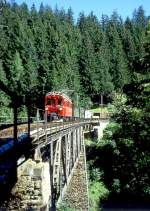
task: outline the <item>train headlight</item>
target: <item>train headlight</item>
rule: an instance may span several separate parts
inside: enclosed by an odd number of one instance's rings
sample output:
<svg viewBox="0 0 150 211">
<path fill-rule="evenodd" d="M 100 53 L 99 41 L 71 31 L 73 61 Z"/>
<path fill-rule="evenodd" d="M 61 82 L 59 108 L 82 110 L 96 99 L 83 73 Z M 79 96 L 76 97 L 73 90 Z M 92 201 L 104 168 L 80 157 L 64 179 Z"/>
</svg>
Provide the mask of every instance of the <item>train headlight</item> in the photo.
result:
<svg viewBox="0 0 150 211">
<path fill-rule="evenodd" d="M 59 110 L 61 111 L 62 109 L 60 106 Z"/>
<path fill-rule="evenodd" d="M 45 110 L 48 111 L 48 107 L 46 107 Z"/>
</svg>

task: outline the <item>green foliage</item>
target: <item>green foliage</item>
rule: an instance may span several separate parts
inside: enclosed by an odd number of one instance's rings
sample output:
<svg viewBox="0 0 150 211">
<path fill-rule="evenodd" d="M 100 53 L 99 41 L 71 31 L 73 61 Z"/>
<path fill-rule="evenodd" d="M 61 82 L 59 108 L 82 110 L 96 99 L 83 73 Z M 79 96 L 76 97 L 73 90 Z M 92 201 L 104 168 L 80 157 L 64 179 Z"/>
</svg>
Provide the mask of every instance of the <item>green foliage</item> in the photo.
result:
<svg viewBox="0 0 150 211">
<path fill-rule="evenodd" d="M 92 166 L 90 170 L 90 174 L 89 177 L 90 175 L 90 180 L 93 181 L 99 181 L 101 179 L 102 173 L 103 172 L 100 172 L 98 168 L 92 168 Z"/>
<path fill-rule="evenodd" d="M 116 114 L 117 126 L 115 122 L 114 126 L 110 126 L 106 129 L 103 140 L 99 142 L 98 146 L 99 150 L 104 154 L 101 154 L 106 164 L 106 161 L 108 165 L 107 168 L 109 168 L 109 172 L 107 172 L 105 167 L 103 166 L 105 180 L 107 181 L 107 184 L 113 192 L 127 192 L 133 195 L 137 194 L 143 196 L 148 197 L 148 191 L 144 192 L 145 188 L 147 191 L 147 184 L 148 180 L 150 159 L 149 147 L 149 129 L 147 120 L 148 116 L 145 120 L 145 114 L 138 110 L 134 109 L 128 107 L 127 110 L 122 110 L 122 113 Z M 101 166 L 103 163 L 101 160 Z"/>
<path fill-rule="evenodd" d="M 109 104 L 108 106 L 104 107 L 99 107 L 92 109 L 91 110 L 92 113 L 108 113 L 113 111 L 113 106 Z"/>
<path fill-rule="evenodd" d="M 93 95 L 99 96 L 103 93 L 105 95 L 121 92 L 121 94 L 115 94 L 115 105 L 117 109 L 111 123 L 105 131 L 104 138 L 92 145 L 89 142 L 91 160 L 89 161 L 91 178 L 90 188 L 91 202 L 96 209 L 100 200 L 108 194 L 107 186 L 111 192 L 118 193 L 129 193 L 140 197 L 149 196 L 150 192 L 149 184 L 150 148 L 149 138 L 150 130 L 149 124 L 150 118 L 150 22 L 147 23 L 147 19 L 141 6 L 135 11 L 132 19 L 127 18 L 125 23 L 115 11 L 110 18 L 103 15 L 100 22 L 92 12 L 87 16 L 81 13 L 76 25 L 73 20 L 73 13 L 71 7 L 66 13 L 63 9 L 54 11 L 50 8 L 42 5 L 37 12 L 34 4 L 30 11 L 25 3 L 21 5 L 5 3 L 1 4 L 0 22 L 0 89 L 4 92 L 0 92 L 0 116 L 7 116 L 7 120 L 12 119 L 12 113 L 10 108 L 16 103 L 20 110 L 20 117 L 26 117 L 27 110 L 23 105 L 29 106 L 29 102 L 42 107 L 42 97 L 46 92 L 71 89 L 79 96 L 78 105 L 87 108 L 91 108 Z M 72 97 L 76 100 L 76 95 Z M 70 209 L 65 205 L 65 209 Z M 95 165 L 94 169 L 91 165 Z"/>
<path fill-rule="evenodd" d="M 63 9 L 54 11 L 49 7 L 45 7 L 42 3 L 38 12 L 34 4 L 30 11 L 25 3 L 21 5 L 14 4 L 10 4 L 6 2 L 2 6 L 0 17 L 0 34 L 1 38 L 0 43 L 0 87 L 5 93 L 11 97 L 11 101 L 17 100 L 18 108 L 24 104 L 28 105 L 30 100 L 39 107 L 42 107 L 41 98 L 47 92 L 53 90 L 57 91 L 67 89 L 72 89 L 79 97 L 79 106 L 90 108 L 92 104 L 91 100 L 93 95 L 99 96 L 102 92 L 105 96 L 113 92 L 121 92 L 124 85 L 136 77 L 134 73 L 135 62 L 140 55 L 144 55 L 144 50 L 143 39 L 145 31 L 146 19 L 142 6 L 134 13 L 133 21 L 128 18 L 124 23 L 115 11 L 110 18 L 103 16 L 101 22 L 97 18 L 92 12 L 87 16 L 80 14 L 77 24 L 74 23 L 71 7 L 66 13 Z M 148 65 L 148 56 L 147 61 L 144 66 Z"/>
<path fill-rule="evenodd" d="M 90 210 L 92 211 L 96 211 L 100 209 L 100 201 L 108 197 L 109 192 L 107 188 L 106 190 L 106 188 L 102 182 L 94 181 L 96 182 L 92 182 L 89 187 L 90 204 Z"/>
<path fill-rule="evenodd" d="M 0 100 L 0 108 L 1 106 L 0 113 L 0 122 L 11 122 L 12 124 L 13 118 L 13 113 L 11 108 L 9 108 L 9 106 L 10 102 L 11 102 L 9 97 L 2 92 L 0 92 L 0 97 L 1 95 Z"/>
<path fill-rule="evenodd" d="M 67 203 L 68 202 L 63 202 L 62 205 L 61 203 L 57 209 L 59 211 L 75 211 L 75 209 L 70 207 Z"/>
<path fill-rule="evenodd" d="M 137 70 L 134 74 L 138 74 L 138 78 L 134 78 L 134 82 L 132 82 L 124 87 L 124 91 L 127 97 L 121 96 L 117 96 L 115 104 L 117 108 L 115 113 L 113 117 L 113 122 L 106 128 L 103 139 L 98 142 L 98 146 L 97 150 L 101 155 L 100 159 L 97 157 L 95 164 L 99 166 L 99 168 L 103 170 L 104 174 L 104 181 L 107 186 L 112 193 L 125 197 L 129 200 L 135 199 L 140 200 L 149 200 L 150 193 L 149 190 L 149 176 L 150 172 L 149 168 L 150 162 L 150 154 L 149 150 L 150 146 L 150 130 L 149 123 L 150 119 L 149 110 L 149 100 L 150 96 L 149 83 L 149 67 L 148 63 L 147 58 L 150 58 L 150 52 L 147 48 L 150 42 L 148 32 L 144 45 L 146 49 L 145 53 L 141 59 L 136 62 L 136 66 Z"/>
<path fill-rule="evenodd" d="M 149 176 L 150 172 L 149 168 L 150 162 L 150 154 L 149 150 L 150 146 L 150 129 L 149 124 L 150 118 L 149 111 L 149 100 L 150 96 L 149 81 L 149 63 L 148 58 L 150 58 L 150 52 L 148 47 L 150 42 L 148 31 L 144 44 L 145 48 L 145 52 L 139 61 L 133 62 L 133 70 L 135 71 L 133 75 L 138 75 L 138 77 L 134 77 L 133 81 L 124 87 L 124 94 L 116 95 L 114 103 L 116 108 L 115 114 L 113 116 L 112 121 L 105 130 L 104 133 L 103 139 L 99 140 L 96 147 L 93 152 L 96 159 L 91 163 L 95 166 L 100 169 L 103 173 L 102 179 L 104 183 L 109 190 L 112 196 L 116 198 L 121 198 L 121 200 L 145 200 L 149 201 L 150 192 L 149 189 Z M 134 70 L 137 68 L 137 71 Z"/>
<path fill-rule="evenodd" d="M 27 121 L 27 108 L 25 106 L 21 106 L 23 107 L 20 107 L 18 114 L 18 118 L 19 118 L 23 121 Z"/>
<path fill-rule="evenodd" d="M 89 196 L 90 210 L 91 210 L 95 211 L 100 209 L 100 205 L 104 199 L 107 199 L 109 194 L 109 190 L 106 187 L 102 180 L 103 176 L 104 176 L 104 172 L 99 167 L 96 167 L 95 162 L 95 161 L 97 158 L 96 150 L 98 141 L 92 141 L 88 140 L 88 145 L 86 140 L 86 144 L 88 157 L 88 169 L 89 187 Z"/>
</svg>

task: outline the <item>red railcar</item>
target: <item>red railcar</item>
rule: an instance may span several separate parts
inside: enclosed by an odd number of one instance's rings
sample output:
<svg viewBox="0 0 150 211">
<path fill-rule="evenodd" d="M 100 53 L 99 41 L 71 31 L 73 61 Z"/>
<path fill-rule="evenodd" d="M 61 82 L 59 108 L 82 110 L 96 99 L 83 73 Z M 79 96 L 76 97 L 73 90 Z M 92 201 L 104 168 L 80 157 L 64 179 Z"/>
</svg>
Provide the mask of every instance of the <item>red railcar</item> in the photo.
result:
<svg viewBox="0 0 150 211">
<path fill-rule="evenodd" d="M 72 102 L 70 98 L 64 94 L 63 94 L 60 92 L 49 92 L 45 97 L 45 110 L 47 113 L 48 120 L 59 119 L 63 119 L 67 118 L 72 117 L 73 113 L 73 106 Z"/>
</svg>

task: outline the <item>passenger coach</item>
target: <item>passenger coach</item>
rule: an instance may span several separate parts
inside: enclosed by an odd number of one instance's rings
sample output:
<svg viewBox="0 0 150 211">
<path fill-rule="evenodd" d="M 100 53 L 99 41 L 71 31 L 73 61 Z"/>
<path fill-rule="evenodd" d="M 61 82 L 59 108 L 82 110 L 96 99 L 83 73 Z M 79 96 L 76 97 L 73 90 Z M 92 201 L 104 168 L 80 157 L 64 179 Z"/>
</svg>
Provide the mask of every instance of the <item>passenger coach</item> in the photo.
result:
<svg viewBox="0 0 150 211">
<path fill-rule="evenodd" d="M 70 98 L 64 94 L 63 94 L 60 92 L 49 92 L 45 97 L 45 112 L 47 113 L 47 117 L 48 121 L 50 121 L 56 119 L 65 119 L 69 118 L 73 116 L 73 104 Z"/>
</svg>

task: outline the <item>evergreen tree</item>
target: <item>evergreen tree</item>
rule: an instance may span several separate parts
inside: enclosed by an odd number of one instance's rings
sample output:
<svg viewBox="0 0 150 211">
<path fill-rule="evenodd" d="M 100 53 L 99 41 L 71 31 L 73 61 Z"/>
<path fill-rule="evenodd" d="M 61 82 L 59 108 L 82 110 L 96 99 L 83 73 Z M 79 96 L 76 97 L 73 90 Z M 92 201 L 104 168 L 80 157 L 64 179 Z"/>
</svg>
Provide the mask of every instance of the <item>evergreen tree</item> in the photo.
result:
<svg viewBox="0 0 150 211">
<path fill-rule="evenodd" d="M 22 100 L 33 93 L 32 99 L 38 101 L 39 96 L 43 95 L 51 90 L 57 90 L 72 89 L 83 98 L 91 98 L 91 96 L 96 94 L 98 96 L 102 93 L 109 93 L 113 90 L 120 92 L 125 84 L 131 80 L 135 80 L 139 75 L 134 73 L 136 65 L 138 67 L 138 60 L 145 54 L 143 46 L 143 39 L 145 31 L 146 18 L 142 7 L 135 11 L 132 21 L 128 18 L 124 23 L 115 11 L 110 19 L 108 16 L 103 15 L 100 22 L 92 11 L 87 17 L 81 12 L 77 24 L 74 23 L 73 17 L 73 13 L 71 8 L 66 12 L 57 8 L 53 11 L 49 6 L 45 7 L 42 3 L 38 12 L 33 4 L 30 11 L 25 3 L 19 6 L 15 2 L 11 4 L 1 1 L 0 32 L 1 37 L 0 44 L 0 60 L 1 88 L 11 95 L 18 94 L 20 92 Z M 17 92 L 17 87 L 21 91 Z M 13 84 L 16 88 L 13 90 Z M 18 79 L 22 77 L 22 81 Z"/>
<path fill-rule="evenodd" d="M 116 22 L 113 22 L 111 21 L 108 26 L 107 28 L 106 35 L 107 36 L 110 48 L 111 54 L 110 75 L 111 73 L 112 80 L 116 90 L 120 90 L 121 91 L 124 84 L 129 80 L 129 76 L 128 71 L 126 57 L 124 52 L 123 49 L 122 43 L 117 30 Z"/>
<path fill-rule="evenodd" d="M 114 122 L 107 129 L 105 133 L 104 138 L 99 144 L 99 148 L 98 153 L 100 153 L 103 158 L 102 160 L 98 159 L 96 163 L 100 165 L 100 168 L 104 170 L 105 174 L 105 181 L 108 186 L 117 199 L 119 197 L 124 200 L 125 198 L 131 202 L 138 201 L 145 201 L 149 202 L 150 191 L 149 186 L 149 176 L 150 172 L 149 168 L 150 162 L 150 154 L 149 150 L 150 146 L 150 129 L 149 125 L 150 117 L 150 110 L 149 106 L 150 102 L 150 76 L 149 71 L 150 47 L 150 24 L 147 29 L 147 33 L 146 38 L 144 43 L 145 53 L 141 59 L 136 63 L 135 73 L 139 76 L 123 88 L 127 98 L 126 102 L 118 102 L 117 111 L 114 117 Z"/>
<path fill-rule="evenodd" d="M 97 62 L 98 64 L 97 69 L 98 81 L 99 94 L 103 93 L 103 94 L 107 95 L 106 94 L 112 93 L 112 92 L 114 88 L 112 81 L 112 79 L 110 73 L 110 53 L 108 45 L 108 42 L 106 37 L 104 33 L 102 40 L 102 42 L 100 48 L 98 53 L 97 51 Z"/>
</svg>

